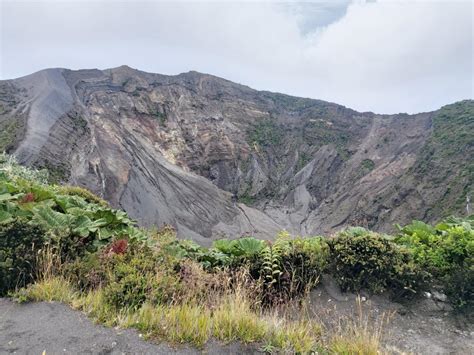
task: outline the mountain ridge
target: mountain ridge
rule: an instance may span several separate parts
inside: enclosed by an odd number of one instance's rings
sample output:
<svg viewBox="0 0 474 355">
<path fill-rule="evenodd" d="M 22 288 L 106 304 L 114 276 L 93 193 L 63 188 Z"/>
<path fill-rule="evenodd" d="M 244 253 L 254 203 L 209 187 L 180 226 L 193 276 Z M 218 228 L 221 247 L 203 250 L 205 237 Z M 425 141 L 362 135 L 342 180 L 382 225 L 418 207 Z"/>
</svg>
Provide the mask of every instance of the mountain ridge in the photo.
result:
<svg viewBox="0 0 474 355">
<path fill-rule="evenodd" d="M 0 127 L 4 133 L 0 138 L 0 149 L 15 154 L 22 163 L 51 169 L 57 180 L 85 186 L 108 200 L 114 207 L 121 207 L 146 226 L 168 223 L 177 227 L 179 236 L 192 238 L 204 244 L 219 236 L 236 237 L 246 233 L 269 238 L 282 228 L 296 234 L 326 233 L 356 223 L 382 231 L 390 230 L 394 221 L 407 222 L 413 218 L 438 219 L 448 212 L 460 212 L 460 200 L 472 191 L 471 150 L 473 100 L 463 101 L 436 111 L 417 114 L 380 115 L 369 112 L 358 112 L 334 103 L 257 90 L 208 74 L 190 72 L 172 76 L 144 72 L 125 66 L 104 70 L 48 69 L 20 78 L 0 82 Z M 448 167 L 445 159 L 433 160 L 446 146 L 433 143 L 439 115 L 451 110 L 448 121 L 467 116 L 460 126 L 468 136 L 465 144 L 450 156 L 452 164 Z M 450 172 L 440 186 L 432 186 L 433 177 L 424 178 L 415 174 L 421 153 L 440 175 Z M 436 199 L 444 200 L 447 211 L 436 211 Z M 435 150 L 430 156 L 425 152 L 427 145 Z"/>
</svg>

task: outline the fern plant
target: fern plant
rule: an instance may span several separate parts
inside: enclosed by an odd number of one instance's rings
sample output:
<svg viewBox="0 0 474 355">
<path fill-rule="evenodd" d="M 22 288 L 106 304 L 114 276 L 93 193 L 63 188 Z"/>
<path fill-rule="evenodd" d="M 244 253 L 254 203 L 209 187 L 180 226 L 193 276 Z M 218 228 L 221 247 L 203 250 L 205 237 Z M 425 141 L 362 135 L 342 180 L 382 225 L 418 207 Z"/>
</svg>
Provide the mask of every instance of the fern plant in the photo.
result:
<svg viewBox="0 0 474 355">
<path fill-rule="evenodd" d="M 281 258 L 282 250 L 281 245 L 277 244 L 272 245 L 268 245 L 263 249 L 261 253 L 262 263 L 262 276 L 264 279 L 266 284 L 270 286 L 278 282 L 279 279 L 282 274 L 281 263 Z"/>
</svg>

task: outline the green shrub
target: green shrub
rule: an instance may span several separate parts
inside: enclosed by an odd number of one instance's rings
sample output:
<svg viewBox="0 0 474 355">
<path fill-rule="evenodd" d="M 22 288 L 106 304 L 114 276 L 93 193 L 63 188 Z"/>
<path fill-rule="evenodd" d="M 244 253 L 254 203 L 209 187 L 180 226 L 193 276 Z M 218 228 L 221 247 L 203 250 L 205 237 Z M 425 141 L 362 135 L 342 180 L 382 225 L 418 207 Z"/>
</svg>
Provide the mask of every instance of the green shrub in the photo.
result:
<svg viewBox="0 0 474 355">
<path fill-rule="evenodd" d="M 132 308 L 136 309 L 144 303 L 147 299 L 148 283 L 147 278 L 149 274 L 142 274 L 140 270 L 134 269 L 132 266 L 125 263 L 119 263 L 114 269 L 113 280 L 104 288 L 104 295 L 106 302 L 117 309 L 124 308 Z"/>
<path fill-rule="evenodd" d="M 330 256 L 332 264 L 332 270 L 337 281 L 343 291 L 358 291 L 365 289 L 377 293 L 387 290 L 398 296 L 406 295 L 408 291 L 417 291 L 423 287 L 423 274 L 414 263 L 411 254 L 379 234 L 371 233 L 361 228 L 347 230 L 328 242 L 331 250 Z"/>
<path fill-rule="evenodd" d="M 451 223 L 443 222 L 434 227 L 425 224 L 419 221 L 415 221 L 411 224 L 401 228 L 400 233 L 396 239 L 396 243 L 406 246 L 412 250 L 416 261 L 423 267 L 427 269 L 434 277 L 441 278 L 455 270 L 466 267 L 473 263 L 474 253 L 474 232 L 469 223 Z"/>
<path fill-rule="evenodd" d="M 104 258 L 102 254 L 96 253 L 88 253 L 81 258 L 77 258 L 75 261 L 64 264 L 64 271 L 73 286 L 80 290 L 89 290 L 99 288 L 108 284 L 108 272 L 109 264 L 108 259 Z"/>
<path fill-rule="evenodd" d="M 372 171 L 375 167 L 375 162 L 370 159 L 364 159 L 361 163 L 362 168 L 363 168 L 368 171 Z"/>
<path fill-rule="evenodd" d="M 107 202 L 88 190 L 84 188 L 76 186 L 64 185 L 62 186 L 57 186 L 58 192 L 60 194 L 72 196 L 77 196 L 81 197 L 85 200 L 90 203 L 95 203 L 105 207 L 110 206 Z"/>
<path fill-rule="evenodd" d="M 37 272 L 37 256 L 38 252 L 43 246 L 45 239 L 45 232 L 39 226 L 31 225 L 20 219 L 16 219 L 6 224 L 0 224 L 0 295 L 4 295 L 9 291 L 17 287 L 23 287 L 35 279 Z"/>
<path fill-rule="evenodd" d="M 320 237 L 314 237 L 312 238 L 297 238 L 291 241 L 289 251 L 283 255 L 282 259 L 283 271 L 283 276 L 287 281 L 283 287 L 290 298 L 300 295 L 314 287 L 318 282 L 321 276 L 326 269 L 328 261 L 329 251 L 328 245 L 324 239 Z"/>
<path fill-rule="evenodd" d="M 105 203 L 87 190 L 76 187 L 61 187 L 48 185 L 43 181 L 40 173 L 19 166 L 11 159 L 3 157 L 5 161 L 0 164 L 0 224 L 8 223 L 18 217 L 42 227 L 48 233 L 48 242 L 59 248 L 62 259 L 73 259 L 78 256 L 83 255 L 85 251 L 93 251 L 117 237 L 123 237 L 144 242 L 150 241 L 144 233 L 135 226 L 135 222 L 130 219 L 125 212 L 109 208 Z"/>
<path fill-rule="evenodd" d="M 96 252 L 88 253 L 83 257 L 65 265 L 65 274 L 75 287 L 83 290 L 104 289 L 104 298 L 108 305 L 116 309 L 125 308 L 137 308 L 146 301 L 152 304 L 163 304 L 171 302 L 175 296 L 180 293 L 181 287 L 179 276 L 179 260 L 183 260 L 172 255 L 171 249 L 152 248 L 135 240 L 117 239 Z M 174 241 L 168 241 L 167 246 L 174 243 Z"/>
<path fill-rule="evenodd" d="M 261 282 L 261 302 L 265 305 L 272 305 L 285 302 L 296 297 L 301 296 L 315 286 L 318 282 L 327 265 L 328 253 L 329 249 L 324 239 L 319 237 L 309 238 L 291 238 L 287 232 L 281 232 L 273 244 L 268 244 L 262 249 L 257 258 L 253 258 L 249 265 L 251 274 L 254 279 Z"/>
<path fill-rule="evenodd" d="M 180 298 L 183 292 L 184 292 L 182 283 L 178 275 L 173 272 L 173 270 L 159 268 L 152 276 L 149 298 L 151 304 L 170 304 L 176 299 Z M 186 290 L 189 292 L 191 290 Z"/>
<path fill-rule="evenodd" d="M 465 219 L 449 218 L 433 227 L 419 221 L 414 221 L 410 224 L 400 229 L 400 232 L 395 241 L 409 249 L 413 255 L 415 261 L 421 268 L 429 273 L 431 282 L 444 288 L 449 297 L 450 302 L 457 308 L 472 305 L 472 286 L 467 282 L 474 279 L 474 216 Z"/>
<path fill-rule="evenodd" d="M 445 279 L 445 292 L 450 302 L 454 307 L 456 309 L 465 311 L 469 313 L 474 311 L 474 265 L 472 265 L 468 268 L 464 269 L 460 268 L 452 271 Z"/>
<path fill-rule="evenodd" d="M 112 248 L 105 248 L 101 258 L 102 265 L 105 265 L 105 272 L 99 275 L 106 275 L 106 279 L 101 284 L 105 285 L 104 292 L 105 299 L 108 304 L 118 309 L 123 308 L 137 308 L 147 301 L 153 304 L 165 304 L 171 302 L 175 296 L 181 291 L 181 287 L 177 270 L 164 263 L 162 259 L 151 249 L 138 243 L 132 243 L 126 252 L 122 254 L 114 253 Z M 89 272 L 87 276 L 95 278 L 96 274 Z"/>
</svg>

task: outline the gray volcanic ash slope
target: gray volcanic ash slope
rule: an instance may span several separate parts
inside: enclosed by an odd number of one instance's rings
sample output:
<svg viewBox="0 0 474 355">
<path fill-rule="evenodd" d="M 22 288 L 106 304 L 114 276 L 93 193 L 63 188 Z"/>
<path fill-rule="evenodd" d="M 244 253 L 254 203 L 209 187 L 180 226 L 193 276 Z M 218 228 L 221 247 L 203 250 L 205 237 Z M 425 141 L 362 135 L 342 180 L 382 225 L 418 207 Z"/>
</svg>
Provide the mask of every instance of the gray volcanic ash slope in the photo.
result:
<svg viewBox="0 0 474 355">
<path fill-rule="evenodd" d="M 103 197 L 116 207 L 121 207 L 145 226 L 173 224 L 181 235 L 207 245 L 212 238 L 223 236 L 236 237 L 246 233 L 270 239 L 282 228 L 301 235 L 325 233 L 356 223 L 380 231 L 390 230 L 395 222 L 403 223 L 415 218 L 432 221 L 451 213 L 463 213 L 464 200 L 472 191 L 474 177 L 474 101 L 463 101 L 430 113 L 389 115 L 357 112 L 332 103 L 255 90 L 209 75 L 192 72 L 171 76 L 146 73 L 124 66 L 107 70 L 85 70 L 47 69 L 19 79 L 0 81 L 0 149 L 15 154 L 22 163 L 49 169 L 56 180 L 84 186 Z"/>
</svg>

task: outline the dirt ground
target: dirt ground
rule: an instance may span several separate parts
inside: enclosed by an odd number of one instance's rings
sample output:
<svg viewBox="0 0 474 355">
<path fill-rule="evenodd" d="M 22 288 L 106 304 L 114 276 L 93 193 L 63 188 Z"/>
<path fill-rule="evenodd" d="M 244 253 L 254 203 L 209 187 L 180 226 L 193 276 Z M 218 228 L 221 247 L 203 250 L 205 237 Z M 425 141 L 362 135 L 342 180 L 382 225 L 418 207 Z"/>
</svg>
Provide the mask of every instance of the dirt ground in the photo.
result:
<svg viewBox="0 0 474 355">
<path fill-rule="evenodd" d="M 165 344 L 156 344 L 143 340 L 137 331 L 109 328 L 92 323 L 85 315 L 63 304 L 42 302 L 38 303 L 17 304 L 8 299 L 0 298 L 0 354 L 30 354 L 39 355 L 44 353 L 48 355 L 57 354 L 166 354 L 172 353 L 184 355 L 199 354 L 204 352 L 187 347 L 172 348 Z M 251 349 L 237 344 L 223 345 L 212 341 L 203 351 L 208 354 L 250 354 L 255 352 Z"/>
<path fill-rule="evenodd" d="M 338 327 L 343 319 L 363 319 L 362 323 L 369 317 L 369 324 L 379 324 L 373 331 L 381 329 L 382 341 L 389 353 L 408 353 L 432 355 L 437 354 L 474 354 L 474 323 L 465 316 L 460 315 L 455 316 L 447 303 L 436 301 L 434 297 L 418 299 L 407 304 L 402 304 L 390 301 L 387 296 L 370 295 L 363 293 L 359 295 L 348 293 L 341 293 L 338 287 L 332 279 L 326 277 L 319 287 L 311 293 L 310 302 L 308 309 L 312 316 L 318 319 L 328 327 Z"/>
<path fill-rule="evenodd" d="M 330 333 L 330 328 L 340 326 L 344 319 L 370 319 L 369 324 L 378 324 L 383 320 L 383 326 L 372 330 L 382 329 L 382 340 L 388 353 L 399 354 L 403 353 L 426 354 L 474 354 L 474 324 L 462 316 L 454 316 L 446 303 L 435 301 L 433 297 L 412 302 L 408 305 L 393 302 L 384 296 L 357 295 L 348 293 L 341 293 L 332 279 L 326 278 L 318 288 L 311 293 L 309 302 L 305 311 L 310 317 L 318 319 Z M 144 340 L 137 331 L 109 328 L 95 324 L 83 314 L 59 303 L 39 303 L 17 304 L 7 299 L 0 299 L 0 354 L 43 354 L 89 354 L 197 354 L 201 353 L 214 354 L 252 354 L 258 352 L 256 346 L 248 347 L 238 344 L 223 345 L 217 342 L 210 342 L 203 351 L 187 347 L 173 348 L 165 344 L 156 344 Z"/>
</svg>

